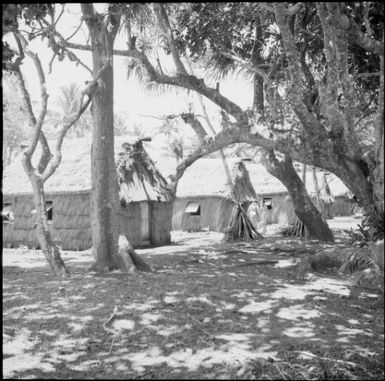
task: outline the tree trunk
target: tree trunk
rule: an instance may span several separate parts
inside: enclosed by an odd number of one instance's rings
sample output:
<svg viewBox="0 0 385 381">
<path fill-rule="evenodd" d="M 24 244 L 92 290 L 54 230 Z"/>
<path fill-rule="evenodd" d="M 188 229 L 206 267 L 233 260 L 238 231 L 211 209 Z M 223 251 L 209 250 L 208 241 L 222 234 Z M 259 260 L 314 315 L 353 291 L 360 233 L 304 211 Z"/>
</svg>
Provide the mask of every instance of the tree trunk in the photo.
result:
<svg viewBox="0 0 385 381">
<path fill-rule="evenodd" d="M 381 160 L 383 162 L 383 151 L 377 155 L 382 157 L 382 158 L 373 159 L 372 155 L 367 155 L 366 160 L 360 160 L 356 162 L 349 160 L 340 159 L 339 163 L 334 168 L 328 169 L 342 180 L 347 187 L 357 198 L 359 206 L 363 208 L 367 217 L 366 223 L 376 234 L 378 239 L 383 238 L 384 230 L 384 204 L 383 195 L 384 173 L 381 169 Z"/>
<path fill-rule="evenodd" d="M 285 185 L 289 192 L 293 202 L 295 212 L 298 217 L 304 224 L 308 231 L 309 239 L 316 239 L 325 242 L 334 242 L 334 238 L 332 233 L 327 224 L 323 219 L 321 214 L 312 202 L 308 194 L 305 186 L 298 175 L 293 166 L 291 158 L 286 154 L 284 160 L 280 162 L 275 158 L 274 154 L 270 154 L 270 160 L 266 161 L 265 166 L 269 173 L 276 177 Z"/>
<path fill-rule="evenodd" d="M 307 169 L 307 165 L 305 164 L 303 164 L 302 169 L 302 181 L 305 187 L 306 187 L 306 181 Z M 304 228 L 304 234 L 306 241 L 309 237 L 309 233 L 308 230 L 305 225 Z"/>
<path fill-rule="evenodd" d="M 70 275 L 70 274 L 63 261 L 61 258 L 59 248 L 54 243 L 52 239 L 48 224 L 48 219 L 45 204 L 46 206 L 43 186 L 39 178 L 32 179 L 30 178 L 32 184 L 34 201 L 36 209 L 36 228 L 37 238 L 41 249 L 55 275 L 63 277 Z"/>
<path fill-rule="evenodd" d="M 105 68 L 100 76 L 98 88 L 92 96 L 92 114 L 93 120 L 91 162 L 91 211 L 93 252 L 95 261 L 91 269 L 100 272 L 107 269 L 111 270 L 117 267 L 115 258 L 118 253 L 118 222 L 117 218 L 118 202 L 118 188 L 114 156 L 113 101 L 113 61 L 112 48 L 113 42 L 108 39 L 103 31 L 97 28 L 90 28 L 91 38 L 93 49 L 92 53 L 94 74 L 100 71 L 104 63 L 109 61 L 109 65 Z"/>
<path fill-rule="evenodd" d="M 137 270 L 143 270 L 138 265 L 138 257 L 131 247 L 129 251 L 119 248 L 119 224 L 118 209 L 120 205 L 114 149 L 114 127 L 113 106 L 114 102 L 113 69 L 113 45 L 119 25 L 120 16 L 114 9 L 114 4 L 110 5 L 111 14 L 115 14 L 104 24 L 100 17 L 95 12 L 92 4 L 81 4 L 83 14 L 90 32 L 92 51 L 94 76 L 99 75 L 97 90 L 92 94 L 92 116 L 93 122 L 91 160 L 91 222 L 94 262 L 89 270 L 99 272 L 110 271 L 118 268 L 125 272 L 132 272 L 132 260 Z M 142 268 L 144 262 L 140 261 Z"/>
<path fill-rule="evenodd" d="M 380 55 L 380 84 L 378 101 L 379 107 L 375 121 L 375 136 L 374 159 L 375 166 L 374 167 L 372 180 L 373 188 L 374 213 L 376 217 L 376 224 L 379 231 L 379 239 L 384 239 L 384 56 Z M 384 33 L 382 39 L 384 41 Z"/>
<path fill-rule="evenodd" d="M 325 215 L 326 215 L 324 206 L 323 201 L 321 198 L 321 194 L 319 185 L 317 175 L 316 167 L 313 167 L 312 170 L 313 180 L 314 186 L 316 193 L 316 203 L 315 205 L 320 212 L 323 219 L 325 220 Z"/>
</svg>

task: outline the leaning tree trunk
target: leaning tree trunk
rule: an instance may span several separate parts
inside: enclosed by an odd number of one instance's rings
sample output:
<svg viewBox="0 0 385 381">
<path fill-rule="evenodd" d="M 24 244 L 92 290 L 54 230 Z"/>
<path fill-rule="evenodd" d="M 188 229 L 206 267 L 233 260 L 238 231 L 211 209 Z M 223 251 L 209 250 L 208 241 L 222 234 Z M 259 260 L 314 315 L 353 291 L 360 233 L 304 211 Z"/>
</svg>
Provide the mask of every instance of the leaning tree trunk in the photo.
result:
<svg viewBox="0 0 385 381">
<path fill-rule="evenodd" d="M 334 238 L 332 233 L 326 222 L 323 219 L 321 214 L 312 202 L 308 194 L 305 186 L 298 175 L 293 166 L 291 158 L 286 154 L 283 161 L 278 161 L 272 152 L 270 155 L 270 160 L 266 160 L 265 166 L 269 173 L 276 177 L 285 185 L 289 192 L 293 202 L 295 212 L 298 217 L 304 224 L 308 231 L 309 239 L 317 239 L 324 242 L 334 242 Z"/>
<path fill-rule="evenodd" d="M 379 106 L 375 120 L 375 136 L 374 159 L 375 167 L 374 165 L 372 184 L 373 182 L 373 192 L 374 210 L 373 214 L 376 216 L 375 221 L 377 228 L 380 233 L 378 238 L 384 238 L 384 55 L 381 55 L 380 60 L 380 85 L 378 101 Z"/>
<path fill-rule="evenodd" d="M 381 164 L 383 170 L 383 152 L 380 152 L 375 160 L 370 156 L 365 161 L 361 160 L 354 162 L 350 160 L 339 160 L 345 165 L 334 169 L 333 173 L 338 176 L 352 193 L 357 197 L 359 206 L 362 207 L 366 216 L 364 225 L 369 227 L 375 239 L 381 239 L 384 235 L 384 205 L 383 194 L 384 174 L 381 170 Z"/>
<path fill-rule="evenodd" d="M 36 210 L 36 229 L 37 237 L 40 247 L 54 274 L 62 277 L 67 276 L 70 274 L 63 261 L 61 258 L 59 248 L 54 243 L 52 239 L 48 224 L 48 219 L 45 204 L 46 206 L 43 185 L 39 177 L 32 175 L 30 179 L 32 185 L 33 191 L 34 202 Z"/>
</svg>

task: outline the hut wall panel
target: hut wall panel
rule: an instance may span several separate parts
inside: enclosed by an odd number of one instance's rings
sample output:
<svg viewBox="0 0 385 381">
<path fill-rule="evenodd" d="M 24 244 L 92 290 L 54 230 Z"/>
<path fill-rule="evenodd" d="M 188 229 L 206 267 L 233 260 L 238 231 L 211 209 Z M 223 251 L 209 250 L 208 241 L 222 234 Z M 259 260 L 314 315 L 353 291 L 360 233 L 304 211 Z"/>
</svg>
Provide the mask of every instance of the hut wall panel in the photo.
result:
<svg viewBox="0 0 385 381">
<path fill-rule="evenodd" d="M 90 215 L 64 215 L 57 213 L 54 212 L 53 225 L 55 229 L 75 229 L 73 230 L 82 229 L 86 229 L 84 228 L 90 229 L 91 227 L 90 219 Z"/>
<path fill-rule="evenodd" d="M 172 230 L 182 230 L 182 228 L 181 224 L 185 208 L 184 205 L 186 205 L 186 203 L 185 199 L 175 199 L 173 203 L 173 207 L 172 226 Z"/>
<path fill-rule="evenodd" d="M 29 230 L 34 229 L 36 225 L 36 221 L 34 216 L 26 217 L 27 216 L 14 215 L 14 229 L 25 229 Z"/>
<path fill-rule="evenodd" d="M 10 247 L 17 248 L 20 246 L 27 246 L 30 250 L 39 247 L 36 235 L 36 229 L 13 229 L 7 232 L 3 239 L 3 247 Z"/>
<path fill-rule="evenodd" d="M 65 216 L 90 216 L 90 193 L 84 194 L 74 194 L 52 195 L 54 196 L 47 195 L 46 199 L 52 201 L 53 201 L 54 215 L 54 221 L 56 215 Z"/>
<path fill-rule="evenodd" d="M 227 226 L 230 219 L 232 209 L 234 204 L 231 200 L 219 197 L 195 197 L 178 199 L 174 202 L 174 206 L 172 224 L 172 230 L 199 231 L 206 227 L 211 231 L 219 231 L 223 232 Z M 201 207 L 201 216 L 192 216 L 186 213 L 185 210 L 189 202 L 198 202 Z"/>
<path fill-rule="evenodd" d="M 171 242 L 171 237 L 170 233 L 172 226 L 172 220 L 173 202 L 151 202 L 151 241 L 153 245 L 165 244 Z"/>
<path fill-rule="evenodd" d="M 77 229 L 55 229 L 53 232 L 53 237 L 54 241 L 58 244 L 65 250 L 86 250 L 92 247 L 92 237 L 90 228 L 79 228 Z"/>
<path fill-rule="evenodd" d="M 234 202 L 228 199 L 222 199 L 216 202 L 216 203 L 219 207 L 220 208 L 217 214 L 216 223 L 215 221 L 215 226 L 212 227 L 212 231 L 213 230 L 220 232 L 224 232 L 224 230 L 228 227 L 231 217 L 233 209 L 236 205 Z"/>
<path fill-rule="evenodd" d="M 268 210 L 267 217 L 267 224 L 278 224 L 281 226 L 286 226 L 295 222 L 295 216 L 294 209 L 292 201 L 288 199 L 287 194 L 282 195 L 275 195 L 271 196 L 272 200 L 272 209 Z"/>
<path fill-rule="evenodd" d="M 2 230 L 3 247 L 13 247 L 13 223 L 3 223 Z"/>
<path fill-rule="evenodd" d="M 118 211 L 119 227 L 120 232 L 126 236 L 131 245 L 135 247 L 139 245 L 141 241 L 141 209 L 139 203 L 129 203 L 126 207 L 122 208 Z"/>
<path fill-rule="evenodd" d="M 32 195 L 24 195 L 20 196 L 15 196 L 14 199 L 14 205 L 13 209 L 15 218 L 16 221 L 16 216 L 19 217 L 25 217 L 30 218 L 32 217 L 31 213 L 35 208 L 35 207 Z"/>
<path fill-rule="evenodd" d="M 194 197 L 178 199 L 174 201 L 174 206 L 172 222 L 172 230 L 198 231 L 204 228 L 208 228 L 212 231 L 224 232 L 230 220 L 232 210 L 234 206 L 234 202 L 228 199 L 220 197 Z M 279 224 L 283 226 L 287 225 L 295 221 L 295 215 L 293 205 L 291 200 L 287 199 L 287 194 L 280 194 L 276 195 L 261 195 L 261 197 L 268 197 L 272 198 L 273 209 L 267 211 L 267 224 Z M 201 216 L 192 216 L 184 212 L 189 202 L 199 202 L 201 206 Z"/>
<path fill-rule="evenodd" d="M 203 225 L 202 225 L 204 218 L 203 214 L 204 214 L 207 209 L 205 207 L 205 203 L 203 199 L 197 198 L 188 198 L 190 199 L 185 199 L 183 203 L 181 205 L 182 209 L 181 210 L 182 214 L 181 215 L 181 230 L 188 231 L 200 231 Z M 199 216 L 193 216 L 187 213 L 185 213 L 185 210 L 189 202 L 197 202 L 200 204 L 201 208 L 201 215 Z"/>
<path fill-rule="evenodd" d="M 35 209 L 32 195 L 15 196 L 13 200 L 14 223 L 13 225 L 14 229 L 20 229 L 24 230 L 25 229 L 29 230 L 30 229 L 34 229 L 35 225 L 35 219 L 31 212 Z"/>
</svg>

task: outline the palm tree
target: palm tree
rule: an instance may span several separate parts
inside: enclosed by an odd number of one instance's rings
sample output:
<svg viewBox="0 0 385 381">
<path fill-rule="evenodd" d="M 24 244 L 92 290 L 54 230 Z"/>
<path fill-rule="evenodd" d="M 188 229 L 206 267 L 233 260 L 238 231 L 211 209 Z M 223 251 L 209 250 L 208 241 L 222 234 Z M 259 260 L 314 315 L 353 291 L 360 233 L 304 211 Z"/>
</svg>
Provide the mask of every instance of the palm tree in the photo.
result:
<svg viewBox="0 0 385 381">
<path fill-rule="evenodd" d="M 61 109 L 59 115 L 61 115 L 60 119 L 56 121 L 57 124 L 63 122 L 67 117 L 73 113 L 76 108 L 75 100 L 77 99 L 77 95 L 80 90 L 80 86 L 76 83 L 71 83 L 68 85 L 62 86 L 59 90 L 60 92 L 58 97 L 57 102 Z M 79 138 L 84 137 L 90 132 L 92 124 L 92 120 L 90 111 L 88 109 L 79 119 L 74 125 L 72 129 L 69 132 L 70 137 L 75 138 Z"/>
</svg>

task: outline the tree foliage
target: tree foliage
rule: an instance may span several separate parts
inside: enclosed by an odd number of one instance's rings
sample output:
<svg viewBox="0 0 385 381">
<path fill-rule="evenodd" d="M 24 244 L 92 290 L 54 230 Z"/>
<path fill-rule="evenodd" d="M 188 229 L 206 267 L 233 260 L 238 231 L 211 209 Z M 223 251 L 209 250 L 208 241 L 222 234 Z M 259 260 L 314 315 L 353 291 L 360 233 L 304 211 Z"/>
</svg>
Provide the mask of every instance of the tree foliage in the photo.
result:
<svg viewBox="0 0 385 381">
<path fill-rule="evenodd" d="M 26 122 L 27 116 L 27 112 L 23 103 L 21 100 L 21 95 L 18 89 L 16 76 L 4 72 L 3 79 L 3 163 L 6 165 L 10 164 L 14 157 L 20 150 L 20 144 L 30 137 L 32 131 L 28 130 L 28 123 Z"/>
</svg>

